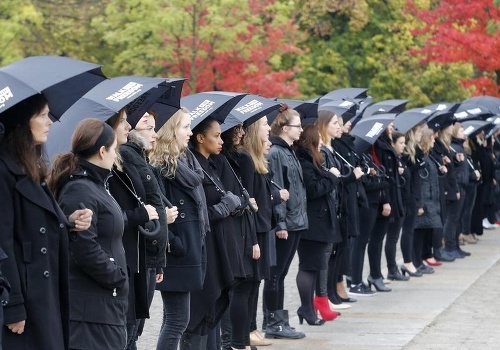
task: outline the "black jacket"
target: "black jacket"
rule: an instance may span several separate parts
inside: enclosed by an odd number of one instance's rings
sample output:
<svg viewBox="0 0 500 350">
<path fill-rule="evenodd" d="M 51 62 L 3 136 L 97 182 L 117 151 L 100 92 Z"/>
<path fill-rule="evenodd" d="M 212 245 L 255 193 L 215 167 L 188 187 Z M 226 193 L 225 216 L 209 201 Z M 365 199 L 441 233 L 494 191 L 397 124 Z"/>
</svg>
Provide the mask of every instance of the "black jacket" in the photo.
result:
<svg viewBox="0 0 500 350">
<path fill-rule="evenodd" d="M 275 207 L 275 211 L 277 219 L 277 230 L 297 231 L 308 229 L 307 206 L 307 200 L 305 190 L 304 180 L 300 164 L 293 150 L 284 140 L 279 137 L 271 136 L 270 138 L 272 145 L 268 155 L 269 161 L 269 167 L 273 175 L 273 180 L 276 184 L 289 191 L 289 201 L 280 203 Z"/>
<path fill-rule="evenodd" d="M 418 209 L 423 207 L 421 196 L 421 176 L 425 177 L 427 173 L 427 169 L 425 168 L 424 153 L 418 146 L 416 149 L 415 162 L 406 153 L 402 158 L 402 163 L 407 167 L 409 174 L 407 178 L 407 182 L 404 188 L 406 192 L 403 200 L 407 208 L 406 213 L 409 215 L 416 215 Z"/>
<path fill-rule="evenodd" d="M 441 193 L 438 176 L 438 168 L 435 162 L 430 160 L 429 156 L 424 156 L 423 160 L 425 163 L 422 169 L 426 169 L 428 175 L 421 177 L 421 206 L 424 210 L 423 215 L 416 217 L 415 228 L 442 228 L 441 211 L 441 206 L 440 199 Z M 421 175 L 423 170 L 418 170 Z"/>
<path fill-rule="evenodd" d="M 200 232 L 200 221 L 198 209 L 201 205 L 197 200 L 192 189 L 182 185 L 174 178 L 172 179 L 162 176 L 160 171 L 154 172 L 158 177 L 160 188 L 162 192 L 169 200 L 172 204 L 178 208 L 179 215 L 175 221 L 169 225 L 169 230 L 174 238 L 170 240 L 170 251 L 167 251 L 167 264 L 164 270 L 164 278 L 162 283 L 156 285 L 157 290 L 164 291 L 183 292 L 201 290 L 205 276 L 206 262 L 206 254 L 204 242 L 206 232 Z"/>
<path fill-rule="evenodd" d="M 318 168 L 313 164 L 313 160 L 309 150 L 302 148 L 297 148 L 297 156 L 301 165 L 304 177 L 308 179 L 306 183 L 307 205 L 307 214 L 310 220 L 308 229 L 301 235 L 301 239 L 329 243 L 338 243 L 342 241 L 338 219 L 337 210 L 337 205 L 335 195 L 336 186 L 340 183 L 340 179 L 325 169 Z"/>
<path fill-rule="evenodd" d="M 470 167 L 466 159 L 462 161 L 457 160 L 455 155 L 458 153 L 462 153 L 465 158 L 467 157 L 463 146 L 464 140 L 453 138 L 451 145 L 453 158 L 452 161 L 454 165 L 455 171 L 455 179 L 460 189 L 469 183 L 469 171 Z"/>
<path fill-rule="evenodd" d="M 385 168 L 385 172 L 388 177 L 389 186 L 387 190 L 382 193 L 382 197 L 381 204 L 389 203 L 391 206 L 391 212 L 389 217 L 394 218 L 402 217 L 404 213 L 401 192 L 402 181 L 398 172 L 399 162 L 398 156 L 390 144 L 390 141 L 383 135 L 374 143 L 374 151 L 379 163 Z"/>
<path fill-rule="evenodd" d="M 68 231 L 63 222 L 63 215 L 45 182 L 35 183 L 28 178 L 18 164 L 7 153 L 1 152 L 0 160 L 0 244 L 8 257 L 2 264 L 2 271 L 11 286 L 9 303 L 4 306 L 4 321 L 1 325 L 12 323 L 27 320 L 24 333 L 20 335 L 5 330 L 3 336 L 3 349 L 21 349 L 61 350 L 68 348 L 69 305 L 68 280 Z"/>
<path fill-rule="evenodd" d="M 165 207 L 160 195 L 161 191 L 156 177 L 154 171 L 148 161 L 143 150 L 144 145 L 144 141 L 136 131 L 132 130 L 129 134 L 129 141 L 120 147 L 120 153 L 124 164 L 136 168 L 141 180 L 144 193 L 142 199 L 146 204 L 150 204 L 156 208 L 162 228 L 161 233 L 156 237 L 145 237 L 146 249 L 146 266 L 152 268 L 156 268 L 158 273 L 162 271 L 162 269 L 166 264 L 166 251 L 168 234 L 168 230 L 166 218 Z"/>
<path fill-rule="evenodd" d="M 457 181 L 455 173 L 456 171 L 456 164 L 454 161 L 454 156 L 450 150 L 448 150 L 442 141 L 438 137 L 432 150 L 431 155 L 438 161 L 442 163 L 442 157 L 447 156 L 452 162 L 446 165 L 448 170 L 447 174 L 442 178 L 441 182 L 444 187 L 444 198 L 449 201 L 458 201 L 457 194 L 460 190 Z"/>
<path fill-rule="evenodd" d="M 58 200 L 64 212 L 68 215 L 78 208 L 80 202 L 93 212 L 92 222 L 90 227 L 87 231 L 70 233 L 70 321 L 94 324 L 100 324 L 110 342 L 118 347 L 124 341 L 119 336 L 113 337 L 113 332 L 109 333 L 105 330 L 106 326 L 114 327 L 119 326 L 125 327 L 129 290 L 126 258 L 122 239 L 124 230 L 124 220 L 123 213 L 117 202 L 108 191 L 109 170 L 101 168 L 84 160 L 80 160 L 78 170 L 71 177 L 69 181 L 60 191 Z M 94 334 L 87 334 L 83 331 L 72 335 L 70 339 L 70 348 L 87 348 L 89 339 Z"/>
</svg>

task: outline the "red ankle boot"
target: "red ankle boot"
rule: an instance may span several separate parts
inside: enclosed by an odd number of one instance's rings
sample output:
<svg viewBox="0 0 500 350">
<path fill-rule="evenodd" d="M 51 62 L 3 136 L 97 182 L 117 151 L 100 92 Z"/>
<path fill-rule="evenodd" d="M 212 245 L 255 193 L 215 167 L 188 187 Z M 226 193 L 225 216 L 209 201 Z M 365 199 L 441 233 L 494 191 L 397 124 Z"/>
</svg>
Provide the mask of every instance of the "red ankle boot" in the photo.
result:
<svg viewBox="0 0 500 350">
<path fill-rule="evenodd" d="M 322 319 L 326 321 L 334 320 L 334 319 L 338 317 L 338 313 L 337 312 L 330 309 L 328 297 L 327 296 L 321 297 L 315 296 L 313 301 L 314 309 L 319 311 Z"/>
</svg>

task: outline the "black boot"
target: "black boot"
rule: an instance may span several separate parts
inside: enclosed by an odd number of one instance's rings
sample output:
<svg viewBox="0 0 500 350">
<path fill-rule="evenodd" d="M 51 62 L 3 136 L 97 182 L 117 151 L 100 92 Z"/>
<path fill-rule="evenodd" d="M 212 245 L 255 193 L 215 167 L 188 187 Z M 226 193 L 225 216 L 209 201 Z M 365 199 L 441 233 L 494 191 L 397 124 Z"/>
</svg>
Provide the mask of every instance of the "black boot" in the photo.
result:
<svg viewBox="0 0 500 350">
<path fill-rule="evenodd" d="M 409 276 L 405 276 L 401 273 L 397 267 L 394 269 L 390 269 L 387 275 L 387 279 L 397 281 L 407 281 L 411 278 Z"/>
<path fill-rule="evenodd" d="M 273 311 L 268 311 L 268 321 L 266 329 L 265 338 L 271 338 L 278 339 L 282 338 L 287 339 L 301 339 L 305 337 L 304 333 L 293 330 L 290 326 L 288 322 L 288 310 L 277 310 Z"/>
<path fill-rule="evenodd" d="M 188 333 L 184 333 L 181 337 L 180 343 L 179 346 L 179 350 L 205 350 L 207 346 L 207 335 L 201 335 Z"/>
</svg>

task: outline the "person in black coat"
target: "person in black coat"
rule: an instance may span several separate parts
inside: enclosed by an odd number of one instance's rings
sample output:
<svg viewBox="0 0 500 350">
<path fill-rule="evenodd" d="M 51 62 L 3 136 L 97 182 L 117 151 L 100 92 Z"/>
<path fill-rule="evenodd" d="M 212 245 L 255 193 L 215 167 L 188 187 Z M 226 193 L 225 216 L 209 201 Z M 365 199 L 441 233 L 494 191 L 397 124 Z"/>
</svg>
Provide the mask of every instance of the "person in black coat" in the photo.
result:
<svg viewBox="0 0 500 350">
<path fill-rule="evenodd" d="M 118 160 L 112 170 L 113 175 L 109 181 L 109 190 L 125 213 L 126 217 L 126 224 L 123 239 L 127 262 L 129 281 L 129 304 L 127 316 L 127 349 L 134 349 L 137 336 L 137 320 L 149 317 L 147 293 L 147 281 L 148 277 L 146 267 L 145 237 L 138 230 L 138 225 L 145 225 L 148 221 L 160 218 L 156 209 L 147 201 L 145 189 L 141 177 L 141 169 L 138 169 L 132 161 L 129 153 L 125 153 L 128 157 Z M 127 138 L 130 131 L 130 125 L 127 120 L 127 113 L 123 110 L 106 121 L 115 131 L 120 154 L 122 154 L 121 148 L 127 143 Z M 165 229 L 153 238 L 159 239 L 166 234 L 166 226 L 165 218 L 163 214 L 163 222 Z M 144 200 L 145 204 L 140 204 Z"/>
<path fill-rule="evenodd" d="M 192 134 L 191 127 L 191 119 L 187 110 L 182 109 L 177 112 L 160 128 L 156 145 L 150 157 L 152 165 L 157 167 L 157 174 L 161 191 L 172 204 L 178 208 L 179 215 L 173 223 L 169 225 L 169 247 L 167 251 L 167 264 L 165 268 L 163 281 L 155 286 L 161 293 L 163 304 L 163 320 L 157 345 L 157 349 L 177 350 L 181 336 L 187 328 L 190 318 L 190 312 L 191 292 L 200 291 L 203 287 L 207 265 L 205 240 L 210 231 L 210 227 L 205 194 L 203 189 L 204 173 L 199 163 L 188 148 L 189 139 Z"/>
<path fill-rule="evenodd" d="M 398 156 L 392 146 L 392 142 L 391 135 L 393 131 L 392 122 L 385 132 L 377 140 L 372 148 L 372 154 L 374 162 L 378 165 L 382 165 L 385 170 L 385 174 L 390 187 L 381 193 L 379 213 L 370 237 L 368 248 L 368 254 L 370 266 L 370 274 L 368 277 L 368 282 L 369 286 L 373 284 L 378 292 L 390 292 L 391 289 L 384 285 L 381 269 L 381 257 L 383 244 L 383 240 L 387 232 L 391 220 L 400 220 L 404 215 L 401 193 L 401 183 L 399 170 L 400 166 Z"/>
<path fill-rule="evenodd" d="M 3 308 L 8 302 L 9 298 L 10 285 L 5 277 L 4 277 L 1 269 L 3 261 L 7 259 L 7 256 L 0 246 L 0 325 L 4 325 Z M 4 349 L 3 348 L 2 344 L 3 332 L 3 326 L 0 330 L 0 350 Z"/>
<path fill-rule="evenodd" d="M 168 244 L 168 223 L 172 223 L 176 219 L 178 212 L 176 207 L 166 208 L 161 196 L 160 188 L 153 168 L 149 163 L 146 153 L 152 150 L 158 136 L 155 131 L 156 118 L 152 111 L 144 114 L 135 127 L 128 135 L 128 141 L 119 148 L 125 171 L 129 176 L 139 197 L 146 203 L 152 205 L 158 214 L 161 227 L 160 232 L 155 235 L 147 235 L 140 238 L 138 243 L 145 243 L 145 252 L 146 280 L 139 278 L 135 284 L 136 296 L 136 316 L 141 316 L 141 311 L 143 318 L 137 320 L 129 335 L 128 349 L 132 350 L 136 349 L 136 341 L 142 332 L 147 314 L 152 302 L 156 285 L 163 280 L 163 269 L 166 264 L 166 252 Z M 127 181 L 126 177 L 123 183 L 118 183 L 117 190 Z M 137 174 L 142 182 L 137 184 Z M 121 188 L 125 192 L 130 192 L 128 188 Z M 142 253 L 144 251 L 143 247 L 139 247 Z M 134 204 L 137 208 L 137 199 Z M 152 226 L 150 223 L 144 227 Z M 138 261 L 143 263 L 143 258 Z M 113 187 L 110 188 L 113 194 Z"/>
<path fill-rule="evenodd" d="M 127 339 L 126 322 L 129 288 L 126 257 L 122 240 L 124 229 L 124 216 L 122 210 L 108 190 L 108 180 L 112 176 L 111 171 L 116 158 L 116 149 L 117 145 L 116 134 L 110 126 L 97 119 L 85 119 L 78 124 L 73 134 L 71 152 L 59 155 L 55 160 L 51 172 L 50 185 L 57 197 L 62 209 L 66 213 L 70 213 L 82 203 L 94 212 L 92 223 L 88 230 L 70 235 L 70 250 L 72 258 L 70 262 L 70 349 L 91 349 L 95 350 L 114 349 L 124 349 Z"/>
<path fill-rule="evenodd" d="M 423 170 L 425 165 L 423 160 L 424 154 L 419 145 L 422 138 L 422 133 L 425 127 L 421 125 L 417 125 L 407 132 L 406 137 L 406 149 L 401 162 L 406 166 L 409 171 L 409 175 L 405 187 L 405 194 L 403 197 L 403 202 L 406 207 L 405 216 L 401 232 L 401 239 L 400 243 L 403 260 L 403 264 L 400 269 L 404 269 L 406 274 L 415 277 L 423 276 L 421 272 L 417 271 L 413 263 L 413 242 L 415 221 L 418 214 L 423 214 L 423 206 L 421 200 L 421 176 L 425 178 L 427 170 Z M 388 278 L 393 280 L 392 274 L 388 273 Z M 398 269 L 399 274 L 393 275 L 398 279 L 400 273 Z"/>
<path fill-rule="evenodd" d="M 307 213 L 310 220 L 308 228 L 300 240 L 298 248 L 299 268 L 296 279 L 301 301 L 301 305 L 297 312 L 300 324 L 305 319 L 309 325 L 322 325 L 325 321 L 334 319 L 339 315 L 330 309 L 327 296 L 314 301 L 314 292 L 320 271 L 328 270 L 327 248 L 342 241 L 337 213 L 336 192 L 336 187 L 340 182 L 340 171 L 335 167 L 323 168 L 324 160 L 319 150 L 320 142 L 319 129 L 313 125 L 307 125 L 296 144 L 296 152 L 301 165 L 304 176 L 308 179 L 305 184 L 307 197 Z M 317 319 L 315 308 L 320 311 L 323 320 Z"/>
<path fill-rule="evenodd" d="M 269 151 L 271 144 L 269 140 L 269 127 L 266 115 L 254 123 L 247 126 L 245 132 L 239 152 L 239 165 L 241 172 L 241 180 L 243 185 L 247 190 L 251 198 L 255 198 L 258 208 L 255 214 L 255 229 L 261 257 L 257 260 L 257 268 L 253 275 L 254 284 L 251 292 L 252 312 L 250 327 L 250 341 L 252 346 L 263 346 L 272 345 L 271 341 L 267 339 L 258 331 L 256 322 L 259 292 L 262 278 L 267 281 L 270 277 L 270 267 L 276 259 L 275 247 L 269 243 L 275 238 L 273 229 L 276 225 L 273 214 L 273 206 L 288 199 L 288 191 L 272 184 L 272 175 L 269 170 L 268 163 L 265 157 Z"/>
<path fill-rule="evenodd" d="M 247 274 L 251 274 L 251 266 L 245 269 L 245 261 L 236 236 L 237 232 L 244 235 L 245 231 L 241 232 L 242 228 L 237 226 L 237 221 L 231 220 L 230 216 L 235 215 L 240 208 L 241 202 L 240 197 L 226 189 L 221 179 L 222 164 L 213 158 L 222 151 L 221 129 L 218 121 L 208 116 L 194 128 L 191 143 L 193 147 L 193 153 L 201 166 L 205 176 L 203 182 L 211 228 L 210 234 L 206 238 L 207 254 L 207 273 L 202 291 L 198 293 L 192 293 L 191 302 L 197 305 L 191 309 L 191 319 L 187 329 L 182 338 L 181 349 L 203 349 L 207 347 L 208 333 L 214 329 L 229 305 L 229 293 L 237 280 L 245 279 Z M 245 334 L 240 337 L 233 336 L 232 346 L 245 347 L 245 335 L 248 337 L 248 329 Z M 246 320 L 239 317 L 239 321 L 242 326 Z M 236 340 L 239 344 L 234 344 Z"/>
<path fill-rule="evenodd" d="M 47 169 L 45 160 L 41 157 L 43 145 L 47 140 L 49 128 L 52 123 L 46 100 L 43 95 L 36 95 L 21 102 L 0 114 L 0 123 L 4 131 L 0 135 L 0 243 L 7 257 L 2 264 L 3 277 L 9 282 L 11 287 L 9 301 L 3 305 L 2 340 L 3 350 L 24 349 L 59 350 L 68 349 L 69 332 L 68 255 L 68 229 L 65 216 L 56 202 L 46 183 Z M 92 215 L 92 211 L 78 209 L 68 219 L 76 224 L 72 230 L 80 231 L 89 228 Z"/>
</svg>

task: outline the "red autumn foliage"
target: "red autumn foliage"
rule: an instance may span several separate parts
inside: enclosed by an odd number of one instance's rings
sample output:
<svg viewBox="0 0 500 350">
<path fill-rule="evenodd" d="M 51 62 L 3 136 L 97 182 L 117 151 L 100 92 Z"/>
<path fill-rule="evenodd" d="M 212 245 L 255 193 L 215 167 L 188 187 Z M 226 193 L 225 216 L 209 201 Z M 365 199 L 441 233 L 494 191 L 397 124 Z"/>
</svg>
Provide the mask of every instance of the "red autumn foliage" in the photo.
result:
<svg viewBox="0 0 500 350">
<path fill-rule="evenodd" d="M 429 10 L 421 10 L 416 7 L 414 1 L 409 0 L 409 10 L 423 22 L 423 28 L 414 31 L 414 35 L 421 36 L 426 39 L 424 46 L 416 51 L 424 57 L 423 63 L 436 62 L 442 63 L 465 62 L 473 63 L 477 72 L 477 78 L 463 81 L 464 86 L 475 86 L 475 94 L 500 95 L 500 6 L 495 4 L 495 0 L 441 0 L 436 7 Z"/>
<path fill-rule="evenodd" d="M 174 42 L 176 48 L 174 58 L 165 65 L 171 75 L 178 75 L 191 79 L 195 79 L 195 86 L 196 92 L 216 90 L 229 91 L 243 91 L 268 97 L 283 96 L 292 97 L 299 96 L 298 83 L 294 80 L 295 72 L 290 69 L 274 70 L 269 60 L 276 54 L 300 53 L 300 49 L 288 40 L 282 38 L 298 30 L 291 20 L 284 24 L 276 24 L 273 20 L 273 14 L 265 9 L 277 0 L 269 0 L 263 1 L 253 0 L 249 2 L 251 16 L 265 16 L 263 25 L 257 25 L 249 20 L 245 33 L 238 35 L 238 45 L 222 48 L 218 46 L 217 40 L 203 40 L 199 37 L 188 36 L 172 38 L 167 35 L 165 39 L 171 44 Z M 198 22 L 201 32 L 206 25 L 208 13 L 204 12 L 200 16 Z M 192 93 L 188 82 L 183 89 L 186 94 Z M 192 55 L 197 51 L 204 54 Z M 229 32 L 232 28 L 226 28 Z"/>
</svg>

